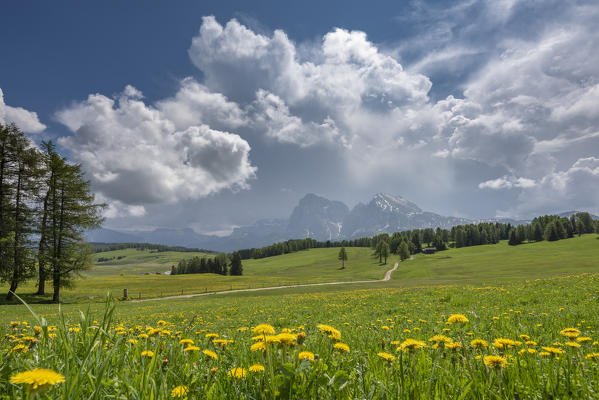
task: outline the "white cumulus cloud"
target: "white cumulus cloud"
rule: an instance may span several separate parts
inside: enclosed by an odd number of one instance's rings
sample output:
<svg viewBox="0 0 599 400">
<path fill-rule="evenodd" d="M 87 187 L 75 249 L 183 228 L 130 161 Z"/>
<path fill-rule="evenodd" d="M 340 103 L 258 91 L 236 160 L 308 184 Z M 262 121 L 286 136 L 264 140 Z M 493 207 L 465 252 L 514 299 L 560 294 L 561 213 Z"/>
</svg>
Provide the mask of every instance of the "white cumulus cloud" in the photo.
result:
<svg viewBox="0 0 599 400">
<path fill-rule="evenodd" d="M 36 112 L 29 111 L 21 107 L 13 107 L 6 104 L 4 100 L 4 95 L 2 90 L 0 87 L 0 123 L 6 124 L 11 123 L 15 123 L 23 132 L 30 133 L 38 133 L 45 130 L 46 126 L 40 122 Z"/>
<path fill-rule="evenodd" d="M 256 167 L 252 166 L 249 157 L 250 145 L 238 135 L 213 129 L 201 123 L 201 117 L 189 122 L 195 124 L 186 126 L 180 114 L 169 113 L 172 103 L 162 102 L 156 107 L 143 103 L 141 92 L 129 85 L 120 96 L 115 100 L 99 94 L 90 95 L 87 100 L 76 104 L 59 112 L 56 117 L 73 132 L 72 136 L 59 138 L 59 143 L 71 151 L 72 155 L 88 172 L 94 187 L 103 197 L 114 201 L 111 216 L 125 212 L 131 215 L 144 215 L 143 205 L 153 203 L 173 203 L 186 199 L 197 199 L 227 189 L 237 190 L 248 188 L 248 181 L 255 176 Z M 191 82 L 183 82 L 183 91 Z M 186 98 L 182 103 L 190 105 Z M 228 111 L 235 110 L 229 106 Z M 225 111 L 223 115 L 231 115 Z"/>
</svg>

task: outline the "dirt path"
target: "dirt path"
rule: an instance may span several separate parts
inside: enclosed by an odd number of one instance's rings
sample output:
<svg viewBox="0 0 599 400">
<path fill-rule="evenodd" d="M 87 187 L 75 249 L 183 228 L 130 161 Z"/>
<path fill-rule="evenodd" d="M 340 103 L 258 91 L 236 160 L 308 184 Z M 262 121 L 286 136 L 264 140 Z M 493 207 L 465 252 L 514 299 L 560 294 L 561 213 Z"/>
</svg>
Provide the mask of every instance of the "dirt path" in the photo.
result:
<svg viewBox="0 0 599 400">
<path fill-rule="evenodd" d="M 379 280 L 371 280 L 335 282 L 331 282 L 307 284 L 303 284 L 283 286 L 267 287 L 261 288 L 228 290 L 224 291 L 193 294 L 172 296 L 137 300 L 129 300 L 132 302 L 139 302 L 163 300 L 189 298 L 201 296 L 216 295 L 246 292 L 251 292 L 268 290 L 292 288 L 316 286 L 335 285 L 351 284 L 370 283 L 382 282 L 389 281 L 393 272 L 398 268 L 399 263 L 397 261 L 393 268 L 387 271 L 383 279 Z"/>
</svg>

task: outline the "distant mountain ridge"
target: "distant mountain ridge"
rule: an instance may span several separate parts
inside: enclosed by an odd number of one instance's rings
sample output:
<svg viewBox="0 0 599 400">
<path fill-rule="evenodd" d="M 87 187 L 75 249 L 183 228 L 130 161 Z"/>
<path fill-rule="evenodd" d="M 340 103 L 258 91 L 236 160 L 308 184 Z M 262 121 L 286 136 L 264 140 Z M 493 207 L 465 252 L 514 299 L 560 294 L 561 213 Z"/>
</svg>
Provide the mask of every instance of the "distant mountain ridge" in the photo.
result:
<svg viewBox="0 0 599 400">
<path fill-rule="evenodd" d="M 363 237 L 369 237 L 376 234 L 437 227 L 448 229 L 457 225 L 484 222 L 499 222 L 517 225 L 529 223 L 531 221 L 502 218 L 495 218 L 476 220 L 441 215 L 423 210 L 414 203 L 402 197 L 378 192 L 367 204 L 360 203 L 350 210 L 343 202 L 330 200 L 314 194 L 306 194 L 294 209 L 288 219 L 263 219 L 249 225 L 235 228 L 231 234 L 223 237 L 201 234 L 189 228 L 177 229 L 158 229 L 151 231 L 137 231 L 125 232 L 102 228 L 86 232 L 85 237 L 90 242 L 116 243 L 139 242 L 208 249 L 228 252 L 245 248 L 261 247 L 285 240 L 310 237 L 320 241 L 333 241 Z M 568 217 L 578 211 L 569 211 L 557 215 Z M 599 217 L 592 215 L 595 220 Z"/>
</svg>

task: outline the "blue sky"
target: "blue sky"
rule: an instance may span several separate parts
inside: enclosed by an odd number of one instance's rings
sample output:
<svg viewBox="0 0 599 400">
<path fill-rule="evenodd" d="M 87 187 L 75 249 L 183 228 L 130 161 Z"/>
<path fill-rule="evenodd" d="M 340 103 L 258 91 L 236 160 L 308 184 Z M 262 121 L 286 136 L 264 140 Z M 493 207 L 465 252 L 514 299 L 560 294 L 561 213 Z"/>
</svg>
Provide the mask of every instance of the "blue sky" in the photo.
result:
<svg viewBox="0 0 599 400">
<path fill-rule="evenodd" d="M 16 121 L 34 141 L 51 138 L 59 143 L 62 153 L 84 166 L 99 198 L 110 203 L 106 225 L 115 228 L 190 227 L 203 232 L 223 231 L 267 217 L 286 217 L 302 195 L 312 192 L 353 205 L 380 191 L 401 195 L 430 210 L 449 215 L 472 217 L 511 216 L 524 217 L 576 208 L 599 212 L 599 112 L 596 106 L 599 95 L 599 7 L 594 1 L 463 1 L 449 2 L 408 1 L 404 2 L 265 2 L 167 2 L 18 2 L 2 8 L 0 76 L 0 121 Z"/>
</svg>

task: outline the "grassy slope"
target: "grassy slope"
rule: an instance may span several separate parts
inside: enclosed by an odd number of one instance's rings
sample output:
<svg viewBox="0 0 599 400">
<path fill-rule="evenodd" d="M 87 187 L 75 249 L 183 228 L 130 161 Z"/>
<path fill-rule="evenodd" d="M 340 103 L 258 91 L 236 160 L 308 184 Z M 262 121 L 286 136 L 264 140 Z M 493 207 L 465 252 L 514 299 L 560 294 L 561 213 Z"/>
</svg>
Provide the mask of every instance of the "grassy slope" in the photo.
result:
<svg viewBox="0 0 599 400">
<path fill-rule="evenodd" d="M 338 248 L 328 249 L 316 249 L 257 260 L 247 260 L 243 262 L 244 275 L 239 277 L 223 276 L 211 274 L 194 274 L 173 276 L 163 275 L 139 275 L 144 272 L 168 270 L 170 265 L 182 258 L 192 257 L 196 253 L 152 253 L 131 249 L 96 254 L 97 257 L 111 257 L 126 254 L 124 259 L 111 261 L 119 265 L 107 265 L 103 263 L 86 272 L 86 279 L 76 279 L 74 288 L 62 290 L 62 299 L 66 302 L 94 300 L 102 299 L 109 290 L 116 297 L 122 296 L 123 288 L 128 288 L 130 298 L 146 298 L 224 290 L 323 282 L 381 279 L 395 260 L 391 257 L 387 265 L 381 265 L 371 256 L 372 250 L 365 248 L 348 248 L 348 261 L 344 270 L 339 269 L 341 263 L 337 260 Z M 162 269 L 147 260 L 157 255 L 161 256 Z M 31 293 L 33 289 L 33 282 L 19 289 L 19 293 Z M 27 301 L 35 301 L 40 299 L 26 296 Z M 0 286 L 0 294 L 8 289 Z M 130 263 L 124 264 L 128 258 Z"/>
<path fill-rule="evenodd" d="M 558 275 L 576 274 L 586 272 L 599 272 L 599 242 L 597 235 L 589 234 L 580 237 L 554 242 L 542 242 L 525 244 L 518 246 L 508 246 L 507 242 L 491 245 L 452 249 L 432 255 L 417 255 L 414 260 L 402 265 L 392 276 L 393 285 L 400 286 L 433 285 L 442 284 L 494 284 L 527 279 L 545 278 Z"/>
<path fill-rule="evenodd" d="M 488 284 L 494 286 L 530 279 L 543 278 L 587 272 L 599 273 L 599 242 L 596 235 L 586 235 L 580 238 L 550 243 L 544 242 L 511 247 L 504 243 L 492 246 L 482 246 L 450 250 L 431 256 L 418 255 L 413 260 L 402 263 L 389 282 L 366 284 L 309 287 L 259 292 L 240 293 L 236 295 L 219 295 L 195 298 L 141 303 L 120 303 L 118 309 L 121 316 L 135 316 L 143 309 L 143 315 L 167 313 L 185 313 L 199 309 L 209 309 L 220 304 L 242 305 L 275 302 L 280 298 L 303 298 L 315 296 L 340 295 L 354 296 L 359 289 L 372 288 L 449 284 L 455 285 L 466 284 Z M 311 266 L 307 263 L 295 267 L 300 271 L 319 271 L 326 273 L 335 262 L 332 252 L 336 249 L 319 249 L 260 260 L 248 261 L 244 283 L 257 287 L 256 282 L 265 281 L 267 277 L 259 275 L 261 267 L 264 274 L 272 273 L 278 261 L 288 259 L 283 265 L 290 267 L 301 258 L 315 257 L 316 252 L 330 253 L 331 266 Z M 232 283 L 237 278 L 200 275 L 187 275 L 173 278 L 182 278 L 175 283 L 167 277 L 140 276 L 139 278 L 154 278 L 165 279 L 163 284 L 178 288 L 186 282 L 193 283 L 201 279 L 212 280 L 213 286 L 218 279 Z M 0 306 L 0 322 L 21 319 L 31 319 L 29 312 L 23 305 Z M 89 305 L 71 304 L 63 305 L 63 310 L 69 313 L 90 307 L 92 311 L 99 311 L 104 306 L 98 302 Z M 57 305 L 34 305 L 35 310 L 53 319 L 57 312 Z M 386 268 L 380 268 L 367 257 L 370 252 L 364 249 L 364 262 L 369 261 L 372 269 L 380 271 L 378 278 Z M 78 291 L 89 290 L 92 278 L 79 282 Z M 352 266 L 350 261 L 346 270 L 338 272 L 351 274 Z M 353 266 L 354 272 L 368 266 L 364 263 L 363 267 Z M 409 289 L 411 294 L 422 293 L 417 289 Z M 117 277 L 131 281 L 135 276 Z M 103 290 L 94 289 L 99 295 Z M 280 278 L 274 276 L 273 282 Z"/>
</svg>

